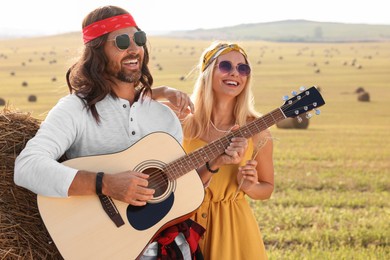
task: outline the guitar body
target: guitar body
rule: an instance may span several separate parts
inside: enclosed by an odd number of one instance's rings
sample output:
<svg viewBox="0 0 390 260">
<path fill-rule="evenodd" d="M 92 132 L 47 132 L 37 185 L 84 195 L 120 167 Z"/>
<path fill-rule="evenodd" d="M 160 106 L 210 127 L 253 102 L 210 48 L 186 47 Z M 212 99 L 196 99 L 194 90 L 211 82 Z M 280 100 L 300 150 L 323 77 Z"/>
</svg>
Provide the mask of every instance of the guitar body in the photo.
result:
<svg viewBox="0 0 390 260">
<path fill-rule="evenodd" d="M 75 196 L 67 198 L 53 198 L 38 195 L 38 208 L 44 223 L 62 256 L 66 259 L 136 259 L 158 232 L 165 228 L 188 218 L 202 203 L 204 196 L 204 188 L 200 178 L 195 170 L 191 171 L 174 180 L 165 179 L 166 185 L 157 192 L 156 200 L 141 207 L 135 207 L 117 200 L 113 200 L 125 224 L 119 227 L 114 224 L 103 209 L 98 196 Z M 97 172 L 102 171 L 108 174 L 131 170 L 152 173 L 157 172 L 161 174 L 160 168 L 185 154 L 182 147 L 173 137 L 165 133 L 159 132 L 148 135 L 129 148 L 118 153 L 75 158 L 62 163 L 73 168 Z"/>
<path fill-rule="evenodd" d="M 62 163 L 73 168 L 97 172 L 102 171 L 108 174 L 132 170 L 149 174 L 149 187 L 156 189 L 154 197 L 146 206 L 136 207 L 119 201 L 113 200 L 125 224 L 117 227 L 103 209 L 98 196 L 76 196 L 68 198 L 53 198 L 38 196 L 38 207 L 42 218 L 52 238 L 60 252 L 65 259 L 135 259 L 141 255 L 145 248 L 160 231 L 167 227 L 187 219 L 201 204 L 204 198 L 204 187 L 198 174 L 194 169 L 198 168 L 206 162 L 222 154 L 230 142 L 231 138 L 238 136 L 248 138 L 268 128 L 277 122 L 289 117 L 296 117 L 301 114 L 306 113 L 313 109 L 319 112 L 317 108 L 325 104 L 324 100 L 318 90 L 313 86 L 285 101 L 282 106 L 226 135 L 187 155 L 177 141 L 166 133 L 152 133 L 122 152 L 111 154 L 76 158 Z"/>
</svg>

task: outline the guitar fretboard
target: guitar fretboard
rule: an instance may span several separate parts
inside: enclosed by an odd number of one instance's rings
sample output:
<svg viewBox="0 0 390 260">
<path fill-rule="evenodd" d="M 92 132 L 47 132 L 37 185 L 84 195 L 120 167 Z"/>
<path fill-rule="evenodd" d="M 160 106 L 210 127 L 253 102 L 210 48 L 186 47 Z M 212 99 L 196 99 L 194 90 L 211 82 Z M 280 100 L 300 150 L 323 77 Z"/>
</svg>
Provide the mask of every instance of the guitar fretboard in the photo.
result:
<svg viewBox="0 0 390 260">
<path fill-rule="evenodd" d="M 187 155 L 177 159 L 164 167 L 164 171 L 170 180 L 176 179 L 194 169 L 198 168 L 206 163 L 224 153 L 230 142 L 233 137 L 243 137 L 248 138 L 268 128 L 281 120 L 286 118 L 281 109 L 277 108 L 269 113 L 245 125 L 221 138 L 214 141 L 203 147 L 198 149 Z"/>
</svg>

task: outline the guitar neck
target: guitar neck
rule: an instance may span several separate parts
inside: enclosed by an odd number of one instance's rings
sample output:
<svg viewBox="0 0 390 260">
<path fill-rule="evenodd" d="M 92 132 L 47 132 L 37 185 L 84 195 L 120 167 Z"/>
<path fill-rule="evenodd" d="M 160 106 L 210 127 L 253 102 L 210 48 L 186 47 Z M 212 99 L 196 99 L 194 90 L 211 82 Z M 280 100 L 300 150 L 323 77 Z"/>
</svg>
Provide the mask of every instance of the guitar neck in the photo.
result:
<svg viewBox="0 0 390 260">
<path fill-rule="evenodd" d="M 198 168 L 206 163 L 206 162 L 216 158 L 223 153 L 233 137 L 242 137 L 249 138 L 273 125 L 279 121 L 286 118 L 281 109 L 277 108 L 269 113 L 241 127 L 237 130 L 230 133 L 187 155 L 177 159 L 174 161 L 166 165 L 164 171 L 167 175 L 169 179 L 173 180 L 176 179 L 190 171 Z"/>
</svg>

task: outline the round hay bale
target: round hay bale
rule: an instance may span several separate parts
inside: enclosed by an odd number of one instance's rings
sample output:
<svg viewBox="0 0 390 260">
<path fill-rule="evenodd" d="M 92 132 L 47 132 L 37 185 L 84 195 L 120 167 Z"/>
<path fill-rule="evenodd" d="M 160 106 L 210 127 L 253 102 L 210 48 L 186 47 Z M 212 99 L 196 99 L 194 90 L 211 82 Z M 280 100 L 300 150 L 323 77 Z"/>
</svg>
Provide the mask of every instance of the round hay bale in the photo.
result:
<svg viewBox="0 0 390 260">
<path fill-rule="evenodd" d="M 28 97 L 28 101 L 31 102 L 36 102 L 37 101 L 37 97 L 34 95 L 29 95 Z"/>
<path fill-rule="evenodd" d="M 287 118 L 277 122 L 276 124 L 277 128 L 286 129 L 293 129 L 294 127 L 294 121 L 293 123 L 294 119 L 292 118 Z"/>
<path fill-rule="evenodd" d="M 27 141 L 34 136 L 40 125 L 40 121 L 31 117 L 29 113 L 23 113 L 12 111 L 6 106 L 0 113 L 0 153 L 0 255 L 0 259 L 62 259 L 41 219 L 37 206 L 36 194 L 14 184 L 13 180 L 14 162 L 16 157 L 24 147 Z"/>
<path fill-rule="evenodd" d="M 22 82 L 22 86 L 25 87 L 29 86 L 28 85 L 28 83 L 29 82 L 26 81 Z"/>
<path fill-rule="evenodd" d="M 0 106 L 5 106 L 6 102 L 3 98 L 0 98 Z"/>
<path fill-rule="evenodd" d="M 284 129 L 307 129 L 309 125 L 309 119 L 305 118 L 307 117 L 302 116 L 301 118 L 302 120 L 303 121 L 299 122 L 297 117 L 293 118 L 287 118 L 276 123 L 277 128 Z"/>
<path fill-rule="evenodd" d="M 370 101 L 370 97 L 369 93 L 364 91 L 365 92 L 360 92 L 358 95 L 358 101 L 363 102 L 368 102 Z"/>
<path fill-rule="evenodd" d="M 358 94 L 366 91 L 364 89 L 363 87 L 358 87 L 355 91 L 356 94 Z"/>
</svg>

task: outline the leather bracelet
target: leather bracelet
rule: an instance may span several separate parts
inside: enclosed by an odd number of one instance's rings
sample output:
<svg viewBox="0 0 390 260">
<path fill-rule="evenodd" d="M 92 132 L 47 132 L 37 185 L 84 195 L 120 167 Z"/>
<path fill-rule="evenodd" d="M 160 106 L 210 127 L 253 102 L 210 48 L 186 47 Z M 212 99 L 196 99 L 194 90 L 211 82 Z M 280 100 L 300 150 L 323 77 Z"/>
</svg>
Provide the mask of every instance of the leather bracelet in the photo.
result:
<svg viewBox="0 0 390 260">
<path fill-rule="evenodd" d="M 105 172 L 98 172 L 96 176 L 96 194 L 100 196 L 101 195 L 103 195 L 102 190 L 102 181 L 104 173 Z"/>
<path fill-rule="evenodd" d="M 211 173 L 215 174 L 216 173 L 219 171 L 219 168 L 218 168 L 214 170 L 211 169 L 208 160 L 205 165 L 207 170 Z"/>
</svg>

